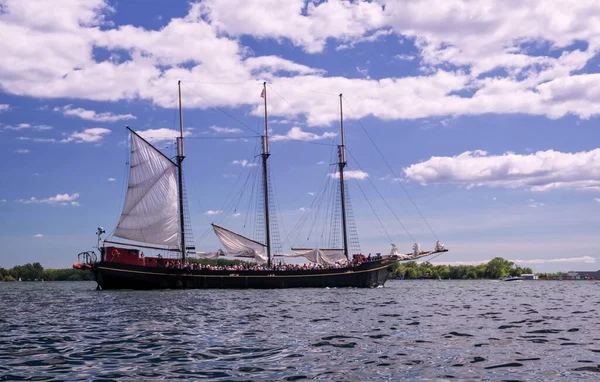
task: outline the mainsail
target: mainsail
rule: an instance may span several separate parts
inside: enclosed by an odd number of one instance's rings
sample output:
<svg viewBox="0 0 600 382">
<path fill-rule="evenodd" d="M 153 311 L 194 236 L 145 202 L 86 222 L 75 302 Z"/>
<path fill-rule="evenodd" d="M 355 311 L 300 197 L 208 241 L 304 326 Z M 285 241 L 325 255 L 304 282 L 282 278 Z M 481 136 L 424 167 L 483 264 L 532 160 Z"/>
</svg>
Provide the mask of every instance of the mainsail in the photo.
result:
<svg viewBox="0 0 600 382">
<path fill-rule="evenodd" d="M 177 246 L 179 234 L 177 167 L 174 163 L 155 148 L 135 133 L 131 133 L 131 149 L 128 188 L 121 216 L 115 230 L 114 235 L 118 237 L 140 242 L 170 246 Z"/>
<path fill-rule="evenodd" d="M 332 265 L 336 263 L 343 263 L 348 262 L 343 249 L 324 249 L 316 248 L 312 249 L 308 248 L 291 248 L 294 254 L 288 255 L 282 255 L 288 257 L 304 257 L 309 261 L 315 263 L 323 265 Z"/>
<path fill-rule="evenodd" d="M 212 224 L 215 233 L 218 238 L 226 249 L 228 254 L 235 257 L 244 257 L 253 258 L 257 263 L 261 264 L 267 261 L 267 257 L 265 254 L 265 245 L 229 230 L 214 224 Z"/>
</svg>

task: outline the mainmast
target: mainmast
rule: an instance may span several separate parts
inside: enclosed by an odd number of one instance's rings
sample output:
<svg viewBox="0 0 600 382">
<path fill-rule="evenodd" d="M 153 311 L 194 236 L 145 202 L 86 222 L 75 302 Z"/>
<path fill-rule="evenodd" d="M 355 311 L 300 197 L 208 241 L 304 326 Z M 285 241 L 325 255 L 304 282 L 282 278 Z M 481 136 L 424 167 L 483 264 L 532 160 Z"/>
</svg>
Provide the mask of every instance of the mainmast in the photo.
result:
<svg viewBox="0 0 600 382">
<path fill-rule="evenodd" d="M 266 81 L 263 84 L 263 89 L 261 95 L 264 99 L 265 127 L 265 134 L 262 138 L 262 157 L 263 179 L 264 208 L 265 214 L 265 230 L 266 246 L 268 261 L 268 267 L 271 267 L 271 251 L 270 228 L 268 189 L 268 175 L 267 160 L 270 155 L 268 141 L 268 125 L 267 102 L 267 98 Z"/>
<path fill-rule="evenodd" d="M 343 100 L 342 94 L 340 94 L 340 112 L 341 134 L 341 145 L 338 146 L 339 170 L 340 185 L 341 203 L 343 238 L 343 247 L 344 253 L 347 259 L 350 260 L 348 249 L 347 229 L 346 212 L 345 194 L 344 179 L 344 168 L 347 163 L 345 159 L 345 138 L 343 118 L 342 100 Z"/>
<path fill-rule="evenodd" d="M 178 185 L 179 207 L 180 229 L 181 251 L 182 266 L 185 262 L 186 258 L 185 232 L 184 215 L 184 207 L 183 184 L 182 163 L 185 157 L 184 154 L 184 142 L 183 125 L 182 112 L 181 89 L 181 82 L 179 79 L 178 84 L 179 106 L 180 135 L 177 139 L 177 154 L 178 176 Z"/>
</svg>

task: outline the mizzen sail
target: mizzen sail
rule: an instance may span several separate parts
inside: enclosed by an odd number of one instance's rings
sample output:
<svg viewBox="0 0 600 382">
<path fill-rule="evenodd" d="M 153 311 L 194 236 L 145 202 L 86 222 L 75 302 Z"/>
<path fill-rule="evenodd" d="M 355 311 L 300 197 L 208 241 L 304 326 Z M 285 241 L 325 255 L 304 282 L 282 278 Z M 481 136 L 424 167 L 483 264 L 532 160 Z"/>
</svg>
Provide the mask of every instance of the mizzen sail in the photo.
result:
<svg viewBox="0 0 600 382">
<path fill-rule="evenodd" d="M 131 149 L 128 188 L 121 216 L 115 230 L 114 235 L 118 237 L 135 241 L 170 246 L 178 246 L 179 231 L 177 167 L 174 163 L 146 141 L 136 134 L 131 133 Z"/>
<path fill-rule="evenodd" d="M 316 248 L 312 249 L 306 248 L 291 248 L 294 254 L 290 255 L 283 255 L 289 257 L 304 257 L 309 261 L 315 263 L 323 265 L 332 265 L 336 263 L 345 263 L 347 259 L 343 249 L 324 249 Z"/>
<path fill-rule="evenodd" d="M 253 258 L 257 263 L 261 264 L 267 261 L 267 257 L 265 254 L 265 245 L 229 230 L 214 224 L 212 224 L 215 233 L 217 237 L 221 242 L 230 256 Z"/>
</svg>

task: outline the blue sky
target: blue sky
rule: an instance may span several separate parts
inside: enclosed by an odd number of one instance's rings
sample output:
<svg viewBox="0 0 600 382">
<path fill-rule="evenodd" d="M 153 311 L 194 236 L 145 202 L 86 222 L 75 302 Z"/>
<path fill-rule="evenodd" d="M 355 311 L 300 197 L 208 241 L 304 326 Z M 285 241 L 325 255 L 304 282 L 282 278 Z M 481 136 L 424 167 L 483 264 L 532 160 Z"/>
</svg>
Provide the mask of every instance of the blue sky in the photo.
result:
<svg viewBox="0 0 600 382">
<path fill-rule="evenodd" d="M 142 2 L 138 1 L 68 0 L 51 6 L 42 1 L 0 0 L 0 84 L 0 159 L 3 163 L 0 192 L 0 267 L 38 261 L 47 267 L 69 267 L 78 252 L 92 248 L 98 224 L 112 232 L 120 214 L 127 183 L 127 124 L 170 156 L 175 155 L 173 140 L 177 128 L 177 80 L 181 80 L 187 138 L 185 168 L 192 223 L 198 250 L 216 250 L 220 245 L 212 235 L 203 235 L 213 220 L 250 235 L 248 190 L 234 211 L 226 209 L 228 193 L 235 192 L 254 168 L 258 129 L 263 129 L 261 85 L 268 81 L 272 174 L 278 209 L 284 249 L 292 245 L 314 245 L 315 235 L 305 241 L 306 232 L 289 232 L 301 220 L 333 169 L 331 153 L 339 139 L 339 93 L 344 93 L 349 168 L 357 175 L 349 184 L 362 252 L 389 252 L 390 244 L 358 186 L 363 190 L 394 243 L 408 253 L 413 243 L 393 214 L 425 249 L 436 241 L 401 187 L 407 191 L 439 238 L 452 251 L 433 261 L 449 263 L 478 263 L 498 255 L 539 271 L 597 269 L 598 228 L 600 223 L 600 134 L 597 127 L 600 81 L 600 32 L 591 15 L 600 15 L 600 6 L 592 2 L 555 2 L 551 10 L 532 0 L 509 5 L 502 1 L 475 3 L 452 0 L 319 2 L 260 0 Z M 377 152 L 382 151 L 395 176 Z M 378 147 L 373 147 L 363 127 Z M 385 197 L 389 210 L 376 191 Z"/>
</svg>

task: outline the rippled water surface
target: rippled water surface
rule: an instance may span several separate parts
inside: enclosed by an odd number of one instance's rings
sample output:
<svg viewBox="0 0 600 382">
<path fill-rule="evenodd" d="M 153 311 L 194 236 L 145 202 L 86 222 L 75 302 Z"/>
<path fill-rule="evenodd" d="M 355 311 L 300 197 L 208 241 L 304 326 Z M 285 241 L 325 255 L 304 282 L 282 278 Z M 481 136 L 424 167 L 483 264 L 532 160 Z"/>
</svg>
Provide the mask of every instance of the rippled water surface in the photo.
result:
<svg viewBox="0 0 600 382">
<path fill-rule="evenodd" d="M 431 379 L 513 380 L 600 379 L 600 283 L 591 281 L 533 281 L 517 282 L 471 281 L 389 281 L 383 289 L 317 289 L 275 290 L 95 291 L 95 282 L 0 283 L 0 380 L 30 379 L 43 380 L 136 379 L 287 380 L 313 379 L 362 381 L 369 380 Z"/>
</svg>

